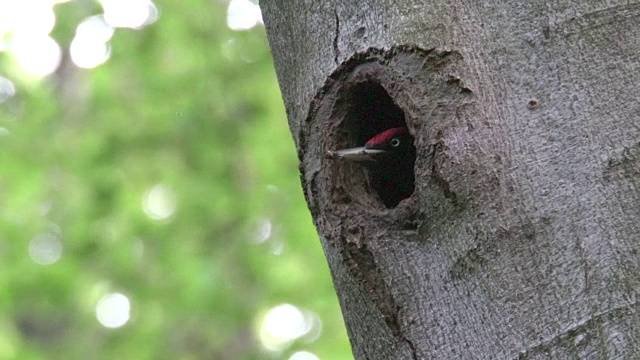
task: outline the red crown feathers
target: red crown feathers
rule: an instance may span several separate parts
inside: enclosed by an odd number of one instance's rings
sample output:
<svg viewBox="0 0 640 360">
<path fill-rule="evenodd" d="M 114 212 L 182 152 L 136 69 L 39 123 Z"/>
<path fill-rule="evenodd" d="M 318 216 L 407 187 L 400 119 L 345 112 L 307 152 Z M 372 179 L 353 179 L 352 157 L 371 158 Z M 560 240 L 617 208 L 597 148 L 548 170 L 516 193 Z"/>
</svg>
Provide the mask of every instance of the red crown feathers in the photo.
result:
<svg viewBox="0 0 640 360">
<path fill-rule="evenodd" d="M 408 129 L 405 127 L 395 127 L 397 128 L 392 128 L 385 131 L 375 136 L 369 140 L 365 143 L 365 146 L 370 145 L 377 145 L 382 144 L 386 142 L 392 137 L 398 134 L 408 132 Z"/>
</svg>

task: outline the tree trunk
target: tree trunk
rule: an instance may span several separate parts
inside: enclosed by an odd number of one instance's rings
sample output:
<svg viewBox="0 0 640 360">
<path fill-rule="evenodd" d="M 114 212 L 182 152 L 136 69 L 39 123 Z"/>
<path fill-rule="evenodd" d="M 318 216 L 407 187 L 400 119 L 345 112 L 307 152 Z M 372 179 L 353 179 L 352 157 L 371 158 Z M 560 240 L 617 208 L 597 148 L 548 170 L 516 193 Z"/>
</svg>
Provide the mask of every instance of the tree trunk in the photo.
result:
<svg viewBox="0 0 640 360">
<path fill-rule="evenodd" d="M 640 359 L 640 132 L 640 4 L 628 2 L 512 1 L 369 1 L 261 0 L 261 4 L 290 125 L 301 161 L 302 185 L 332 272 L 356 359 Z M 327 151 L 360 144 L 369 135 L 404 121 L 416 140 L 415 193 L 392 208 L 384 205 L 368 185 L 366 169 L 324 157 Z"/>
</svg>

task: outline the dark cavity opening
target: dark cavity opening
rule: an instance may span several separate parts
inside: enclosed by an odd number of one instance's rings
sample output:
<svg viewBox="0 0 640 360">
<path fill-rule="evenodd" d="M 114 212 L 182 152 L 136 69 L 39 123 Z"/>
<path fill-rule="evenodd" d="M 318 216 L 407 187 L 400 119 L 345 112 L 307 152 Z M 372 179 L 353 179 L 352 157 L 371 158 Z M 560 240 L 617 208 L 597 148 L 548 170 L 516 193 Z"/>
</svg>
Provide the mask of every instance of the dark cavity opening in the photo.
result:
<svg viewBox="0 0 640 360">
<path fill-rule="evenodd" d="M 416 154 L 413 137 L 407 131 L 398 133 L 388 138 L 383 142 L 374 146 L 386 152 L 380 155 L 376 155 L 376 160 L 362 163 L 367 168 L 368 178 L 368 184 L 377 194 L 386 208 L 394 208 L 403 200 L 412 195 L 415 187 L 415 179 L 414 166 Z M 347 117 L 348 131 L 356 141 L 355 146 L 364 146 L 368 141 L 387 130 L 395 128 L 407 128 L 404 112 L 397 106 L 384 88 L 376 82 L 368 81 L 356 85 L 351 89 L 349 103 L 351 105 Z"/>
</svg>

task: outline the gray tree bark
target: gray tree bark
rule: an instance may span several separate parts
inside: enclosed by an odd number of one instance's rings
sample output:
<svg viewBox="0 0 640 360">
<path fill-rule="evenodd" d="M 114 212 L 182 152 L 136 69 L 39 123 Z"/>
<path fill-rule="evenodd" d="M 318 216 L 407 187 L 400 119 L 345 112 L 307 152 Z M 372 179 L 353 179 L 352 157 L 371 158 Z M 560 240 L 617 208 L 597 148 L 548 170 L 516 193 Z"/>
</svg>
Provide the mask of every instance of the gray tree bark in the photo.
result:
<svg viewBox="0 0 640 360">
<path fill-rule="evenodd" d="M 261 5 L 289 122 L 300 156 L 303 188 L 332 273 L 356 359 L 640 359 L 640 111 L 640 3 L 631 1 L 437 1 L 385 0 L 370 1 L 262 0 Z M 366 173 L 361 168 L 325 158 L 326 151 L 355 144 L 368 124 L 367 113 L 386 114 L 375 106 L 400 108 L 417 146 L 415 193 L 393 208 L 386 208 L 367 186 Z"/>
</svg>

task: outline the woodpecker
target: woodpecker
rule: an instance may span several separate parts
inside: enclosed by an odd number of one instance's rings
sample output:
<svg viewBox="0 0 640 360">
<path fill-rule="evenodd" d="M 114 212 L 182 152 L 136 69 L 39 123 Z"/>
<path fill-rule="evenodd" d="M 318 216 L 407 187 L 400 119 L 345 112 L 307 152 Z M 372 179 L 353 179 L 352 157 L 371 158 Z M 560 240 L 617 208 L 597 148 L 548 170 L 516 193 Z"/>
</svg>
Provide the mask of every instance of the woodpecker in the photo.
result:
<svg viewBox="0 0 640 360">
<path fill-rule="evenodd" d="M 370 185 L 376 192 L 386 207 L 391 208 L 397 206 L 400 201 L 408 197 L 414 192 L 415 182 L 414 166 L 416 154 L 413 138 L 406 127 L 396 127 L 384 131 L 376 135 L 366 142 L 364 146 L 328 152 L 327 157 L 335 159 L 341 159 L 360 163 L 367 169 Z"/>
</svg>

